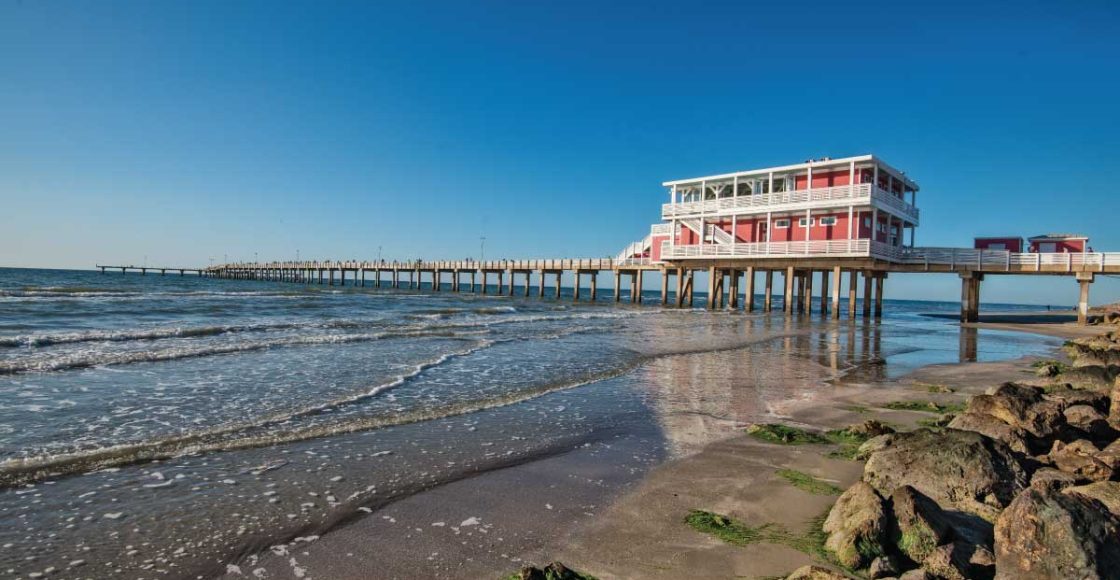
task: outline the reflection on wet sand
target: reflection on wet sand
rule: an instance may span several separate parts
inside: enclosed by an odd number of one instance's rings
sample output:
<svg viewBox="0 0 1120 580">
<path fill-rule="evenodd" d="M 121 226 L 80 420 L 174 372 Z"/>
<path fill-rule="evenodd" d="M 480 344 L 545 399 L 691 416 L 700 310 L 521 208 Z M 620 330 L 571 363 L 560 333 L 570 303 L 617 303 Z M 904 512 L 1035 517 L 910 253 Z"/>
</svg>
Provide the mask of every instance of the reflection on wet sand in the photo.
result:
<svg viewBox="0 0 1120 580">
<path fill-rule="evenodd" d="M 774 420 L 789 403 L 814 398 L 835 388 L 832 381 L 854 370 L 862 370 L 861 380 L 878 380 L 885 376 L 880 363 L 882 351 L 882 332 L 878 323 L 840 323 L 820 322 L 809 318 L 765 317 L 743 318 L 742 333 L 755 339 L 741 348 L 662 357 L 643 365 L 641 382 L 651 390 L 650 402 L 664 435 L 670 456 L 687 455 L 749 423 Z"/>
<path fill-rule="evenodd" d="M 960 333 L 959 362 L 976 362 L 978 350 L 978 330 L 973 327 L 960 327 Z"/>
</svg>

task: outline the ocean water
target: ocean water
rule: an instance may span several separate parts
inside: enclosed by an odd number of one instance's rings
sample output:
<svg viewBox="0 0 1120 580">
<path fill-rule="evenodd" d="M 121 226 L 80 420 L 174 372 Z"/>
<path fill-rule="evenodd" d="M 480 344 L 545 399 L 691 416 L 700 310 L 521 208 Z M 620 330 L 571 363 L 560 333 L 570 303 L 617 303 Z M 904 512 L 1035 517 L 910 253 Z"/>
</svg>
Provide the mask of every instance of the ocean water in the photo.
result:
<svg viewBox="0 0 1120 580">
<path fill-rule="evenodd" d="M 780 414 L 781 405 L 844 379 L 869 381 L 898 376 L 923 364 L 1007 358 L 1046 352 L 1060 341 L 1021 333 L 967 330 L 924 313 L 955 312 L 958 304 L 887 300 L 882 323 L 773 315 L 662 309 L 653 293 L 644 305 L 616 304 L 606 295 L 597 303 L 573 302 L 568 291 L 559 299 L 205 279 L 192 276 L 0 269 L 0 575 L 14 578 L 46 573 L 67 577 L 209 577 L 293 538 L 312 536 L 434 485 L 627 435 L 642 439 L 649 465 L 696 448 L 718 433 L 698 433 L 689 418 L 699 414 L 719 418 L 730 427 Z M 1028 308 L 996 304 L 1001 311 Z"/>
</svg>

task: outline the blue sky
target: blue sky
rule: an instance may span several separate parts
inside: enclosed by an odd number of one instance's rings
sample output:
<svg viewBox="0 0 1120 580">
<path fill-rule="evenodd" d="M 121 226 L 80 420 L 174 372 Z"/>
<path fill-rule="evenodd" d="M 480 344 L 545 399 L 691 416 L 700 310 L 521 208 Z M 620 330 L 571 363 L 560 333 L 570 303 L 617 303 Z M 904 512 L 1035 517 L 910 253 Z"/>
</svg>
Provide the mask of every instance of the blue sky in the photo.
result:
<svg viewBox="0 0 1120 580">
<path fill-rule="evenodd" d="M 1083 231 L 1097 250 L 1120 250 L 1117 216 L 1120 70 L 1120 4 L 1113 2 L 1039 3 L 738 3 L 460 2 L 76 2 L 0 0 L 0 266 L 88 267 L 97 262 L 204 264 L 211 258 L 351 257 L 434 258 L 477 256 L 480 236 L 487 236 L 487 257 L 611 256 L 657 221 L 663 180 L 872 152 L 907 172 L 921 184 L 919 245 L 969 245 L 973 236 Z M 1073 303 L 1076 283 L 1059 279 L 995 279 L 985 285 L 985 300 Z M 952 276 L 899 276 L 890 280 L 889 297 L 957 299 L 960 285 Z M 1120 299 L 1120 281 L 1106 278 L 1093 286 L 1093 302 Z"/>
</svg>

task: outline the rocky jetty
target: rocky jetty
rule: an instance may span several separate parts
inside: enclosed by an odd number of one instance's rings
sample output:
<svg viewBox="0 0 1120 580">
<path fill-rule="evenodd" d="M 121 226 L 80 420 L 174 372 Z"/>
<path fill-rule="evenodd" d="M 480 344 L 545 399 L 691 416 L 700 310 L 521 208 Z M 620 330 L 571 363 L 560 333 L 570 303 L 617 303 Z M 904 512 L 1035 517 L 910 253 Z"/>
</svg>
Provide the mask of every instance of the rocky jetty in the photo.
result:
<svg viewBox="0 0 1120 580">
<path fill-rule="evenodd" d="M 866 460 L 862 479 L 842 494 L 822 526 L 836 564 L 870 578 L 999 579 L 1120 578 L 1120 330 L 1099 337 L 1071 341 L 1064 346 L 1072 364 L 1049 362 L 1038 365 L 1039 384 L 1004 383 L 971 398 L 963 412 L 955 416 L 946 427 L 876 435 L 861 446 L 855 457 Z M 788 578 L 834 578 L 843 576 L 820 567 L 805 567 Z"/>
</svg>

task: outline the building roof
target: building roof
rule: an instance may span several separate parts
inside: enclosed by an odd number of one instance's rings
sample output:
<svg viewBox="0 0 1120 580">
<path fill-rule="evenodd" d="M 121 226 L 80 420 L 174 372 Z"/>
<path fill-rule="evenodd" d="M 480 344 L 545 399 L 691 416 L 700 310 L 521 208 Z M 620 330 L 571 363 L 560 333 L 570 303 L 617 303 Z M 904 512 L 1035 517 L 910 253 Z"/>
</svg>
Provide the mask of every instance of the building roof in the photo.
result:
<svg viewBox="0 0 1120 580">
<path fill-rule="evenodd" d="M 871 154 L 834 159 L 826 158 L 811 160 L 797 164 L 755 169 L 723 174 L 668 181 L 661 183 L 666 187 L 681 185 L 697 185 L 704 181 L 713 182 L 730 181 L 737 177 L 755 177 L 766 174 L 804 170 L 811 168 L 824 168 L 849 166 L 853 162 L 858 163 L 874 163 L 904 183 L 915 191 L 919 190 L 919 186 L 903 172 L 894 168 L 878 157 Z"/>
<path fill-rule="evenodd" d="M 1058 233 L 1052 233 L 1050 234 L 1046 234 L 1035 236 L 1028 238 L 1031 241 L 1041 241 L 1054 240 L 1058 241 L 1063 240 L 1087 240 L 1088 236 L 1078 234 Z"/>
</svg>

